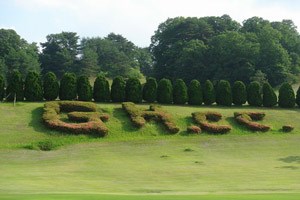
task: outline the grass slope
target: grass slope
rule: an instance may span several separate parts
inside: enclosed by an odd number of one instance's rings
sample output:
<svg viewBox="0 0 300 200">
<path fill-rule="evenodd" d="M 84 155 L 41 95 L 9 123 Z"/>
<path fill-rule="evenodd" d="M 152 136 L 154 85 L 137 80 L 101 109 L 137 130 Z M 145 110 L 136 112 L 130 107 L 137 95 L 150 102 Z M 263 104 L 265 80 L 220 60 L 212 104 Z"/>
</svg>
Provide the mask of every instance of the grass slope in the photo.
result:
<svg viewBox="0 0 300 200">
<path fill-rule="evenodd" d="M 272 126 L 272 130 L 267 133 L 253 133 L 236 124 L 232 117 L 234 111 L 254 110 L 248 107 L 238 108 L 164 106 L 174 117 L 182 132 L 176 135 L 168 135 L 162 126 L 149 123 L 142 129 L 134 128 L 119 104 L 100 104 L 98 105 L 111 115 L 111 119 L 106 124 L 110 131 L 108 138 L 93 138 L 82 135 L 78 136 L 68 135 L 45 129 L 40 120 L 43 103 L 19 103 L 15 108 L 10 104 L 0 104 L 0 113 L 2 117 L 0 127 L 0 199 L 151 199 L 289 199 L 300 199 L 300 191 L 300 138 L 299 109 L 290 110 L 276 109 L 259 109 L 267 113 L 266 119 L 262 122 Z M 220 111 L 226 117 L 220 123 L 233 125 L 233 129 L 229 134 L 216 136 L 207 134 L 195 135 L 187 135 L 185 129 L 192 121 L 190 115 L 192 111 Z M 49 152 L 23 149 L 26 145 L 45 140 L 50 140 L 65 146 Z M 295 132 L 288 134 L 280 133 L 279 128 L 285 124 L 291 124 L 295 126 Z M 118 194 L 122 196 L 107 195 L 103 194 Z M 175 197 L 166 195 L 180 195 Z M 147 108 L 146 104 L 140 107 Z"/>
</svg>

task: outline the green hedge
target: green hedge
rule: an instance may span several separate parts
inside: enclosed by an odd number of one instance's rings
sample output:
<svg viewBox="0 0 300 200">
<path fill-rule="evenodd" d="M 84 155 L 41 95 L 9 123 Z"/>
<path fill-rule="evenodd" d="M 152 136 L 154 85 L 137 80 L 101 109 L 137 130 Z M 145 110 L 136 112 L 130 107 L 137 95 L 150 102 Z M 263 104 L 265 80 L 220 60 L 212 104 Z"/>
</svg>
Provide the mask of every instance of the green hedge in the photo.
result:
<svg viewBox="0 0 300 200">
<path fill-rule="evenodd" d="M 140 82 L 138 78 L 130 78 L 126 81 L 125 92 L 125 97 L 126 101 L 137 103 L 140 103 L 142 100 L 142 87 Z"/>
<path fill-rule="evenodd" d="M 211 81 L 209 80 L 207 80 L 204 85 L 203 90 L 203 101 L 205 105 L 210 105 L 214 103 L 215 103 L 216 98 L 215 95 L 215 90 L 213 85 Z"/>
<path fill-rule="evenodd" d="M 166 78 L 159 80 L 157 91 L 157 99 L 158 103 L 166 104 L 170 104 L 173 103 L 173 89 L 171 81 L 168 79 L 164 79 Z"/>
<path fill-rule="evenodd" d="M 76 99 L 77 95 L 77 79 L 75 74 L 73 73 L 65 73 L 62 78 L 60 82 L 59 99 L 62 100 L 72 100 Z"/>
<path fill-rule="evenodd" d="M 111 88 L 111 98 L 112 102 L 124 102 L 125 100 L 125 86 L 126 84 L 123 78 L 124 77 L 118 76 L 114 78 L 113 81 Z"/>
<path fill-rule="evenodd" d="M 199 81 L 197 80 L 192 80 L 189 85 L 188 90 L 188 104 L 193 105 L 201 105 L 203 102 L 203 95 L 201 85 Z"/>
<path fill-rule="evenodd" d="M 58 97 L 59 93 L 59 84 L 56 76 L 53 72 L 49 72 L 47 73 L 46 73 L 43 79 L 43 95 L 44 99 L 48 101 L 52 101 L 56 99 Z"/>
<path fill-rule="evenodd" d="M 218 84 L 216 94 L 216 102 L 218 105 L 227 106 L 231 106 L 232 104 L 232 94 L 231 87 L 229 82 L 224 80 L 221 80 Z"/>
<path fill-rule="evenodd" d="M 5 81 L 3 76 L 1 74 L 0 76 L 0 101 L 3 101 L 3 99 L 5 96 Z"/>
<path fill-rule="evenodd" d="M 92 99 L 92 87 L 89 82 L 89 78 L 87 76 L 83 75 L 79 77 L 77 81 L 77 88 L 78 100 L 81 101 L 91 101 Z"/>
<path fill-rule="evenodd" d="M 269 83 L 264 83 L 263 86 L 263 106 L 266 107 L 274 107 L 277 103 L 277 97 L 273 89 Z"/>
<path fill-rule="evenodd" d="M 157 82 L 155 78 L 149 77 L 146 82 L 143 88 L 143 98 L 146 102 L 151 103 L 155 102 L 157 98 Z"/>
<path fill-rule="evenodd" d="M 173 98 L 174 104 L 185 104 L 188 100 L 187 86 L 186 86 L 185 82 L 181 79 L 177 79 L 174 84 L 173 89 Z"/>
<path fill-rule="evenodd" d="M 23 101 L 24 99 L 24 84 L 22 76 L 20 72 L 18 71 L 13 71 L 11 75 L 9 76 L 8 85 L 6 91 L 6 95 L 8 96 L 6 100 L 9 101 L 13 101 L 15 96 L 17 101 Z"/>
<path fill-rule="evenodd" d="M 109 83 L 103 75 L 98 75 L 94 83 L 93 92 L 93 97 L 96 102 L 109 102 L 110 100 L 110 94 Z"/>
<path fill-rule="evenodd" d="M 236 105 L 240 106 L 246 103 L 247 99 L 247 93 L 245 84 L 241 81 L 237 81 L 235 82 L 234 83 L 234 84 L 232 88 L 232 94 L 233 104 Z"/>
<path fill-rule="evenodd" d="M 258 107 L 262 105 L 262 100 L 261 87 L 259 82 L 255 81 L 254 81 L 250 83 L 247 88 L 247 100 L 249 105 L 252 106 L 258 106 Z"/>
<path fill-rule="evenodd" d="M 283 83 L 280 88 L 279 91 L 278 103 L 280 107 L 285 108 L 290 108 L 294 107 L 296 102 L 295 95 L 293 89 L 289 83 Z"/>
</svg>

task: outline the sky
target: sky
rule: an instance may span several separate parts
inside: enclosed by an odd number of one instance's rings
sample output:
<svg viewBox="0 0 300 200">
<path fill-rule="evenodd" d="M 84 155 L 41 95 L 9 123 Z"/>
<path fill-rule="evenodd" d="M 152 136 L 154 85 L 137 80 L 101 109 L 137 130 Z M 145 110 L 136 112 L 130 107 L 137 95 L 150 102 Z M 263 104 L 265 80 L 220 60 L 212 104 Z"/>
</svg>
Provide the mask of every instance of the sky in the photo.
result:
<svg viewBox="0 0 300 200">
<path fill-rule="evenodd" d="M 112 32 L 120 34 L 140 47 L 147 47 L 151 42 L 151 37 L 157 29 L 159 24 L 170 18 L 179 16 L 190 17 L 219 16 L 227 13 L 233 19 L 241 23 L 245 20 L 254 16 L 258 16 L 271 21 L 280 21 L 291 18 L 300 31 L 300 1 L 296 0 L 0 0 L 0 28 L 13 29 L 23 38 L 29 42 L 45 42 L 47 34 L 58 33 L 65 31 L 76 32 L 81 38 L 86 37 L 104 37 Z"/>
</svg>

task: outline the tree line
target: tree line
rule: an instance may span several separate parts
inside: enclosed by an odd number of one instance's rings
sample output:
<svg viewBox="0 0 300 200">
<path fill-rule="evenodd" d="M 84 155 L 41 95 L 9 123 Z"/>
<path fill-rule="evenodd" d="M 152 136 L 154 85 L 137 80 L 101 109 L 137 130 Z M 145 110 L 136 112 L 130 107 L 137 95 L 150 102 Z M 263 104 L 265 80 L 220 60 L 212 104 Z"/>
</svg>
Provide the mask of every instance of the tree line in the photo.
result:
<svg viewBox="0 0 300 200">
<path fill-rule="evenodd" d="M 284 108 L 292 108 L 296 104 L 300 107 L 300 85 L 295 96 L 292 86 L 288 83 L 284 83 L 280 86 L 278 98 L 270 84 L 266 82 L 261 86 L 259 82 L 254 81 L 246 86 L 242 81 L 236 81 L 232 86 L 228 80 L 220 80 L 214 85 L 210 80 L 206 80 L 203 85 L 197 80 L 192 80 L 188 85 L 181 79 L 176 79 L 172 84 L 171 80 L 164 78 L 158 81 L 155 78 L 149 77 L 143 86 L 138 78 L 129 78 L 125 80 L 121 75 L 114 78 L 111 86 L 106 78 L 101 73 L 96 77 L 93 86 L 90 84 L 89 77 L 85 75 L 77 76 L 73 73 L 65 73 L 59 82 L 54 72 L 49 72 L 42 78 L 37 72 L 29 72 L 24 81 L 20 72 L 14 70 L 6 88 L 3 76 L 0 76 L 0 100 L 13 101 L 13 100 L 22 101 L 41 101 L 43 100 L 50 101 L 58 99 L 63 100 L 73 100 L 103 102 L 129 102 L 140 103 L 144 101 L 148 103 L 175 104 L 182 105 L 186 104 L 193 105 L 211 105 L 215 103 L 221 106 L 230 106 L 234 105 L 241 106 L 247 103 L 251 106 L 256 106 L 273 107 L 277 105 Z"/>
</svg>

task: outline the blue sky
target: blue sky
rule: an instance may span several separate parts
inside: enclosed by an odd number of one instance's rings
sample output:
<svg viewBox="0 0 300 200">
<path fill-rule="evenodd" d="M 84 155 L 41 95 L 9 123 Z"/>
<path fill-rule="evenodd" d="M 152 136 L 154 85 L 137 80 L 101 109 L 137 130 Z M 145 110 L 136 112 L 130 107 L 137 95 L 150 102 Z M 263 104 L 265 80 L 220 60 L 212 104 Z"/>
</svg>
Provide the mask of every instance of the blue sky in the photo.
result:
<svg viewBox="0 0 300 200">
<path fill-rule="evenodd" d="M 29 42 L 44 42 L 46 39 L 46 35 L 63 31 L 70 31 L 77 32 L 80 37 L 89 37 L 98 36 L 103 37 L 112 32 L 122 35 L 139 46 L 143 47 L 150 45 L 150 39 L 159 24 L 165 21 L 168 17 L 185 16 L 193 16 L 197 17 L 210 16 L 220 16 L 224 14 L 228 14 L 234 19 L 241 23 L 244 20 L 254 16 L 259 16 L 272 21 L 280 21 L 283 19 L 289 19 L 293 20 L 296 26 L 300 28 L 300 1 L 294 0 L 0 0 L 0 28 L 10 28 L 16 30 L 18 34 Z"/>
</svg>

